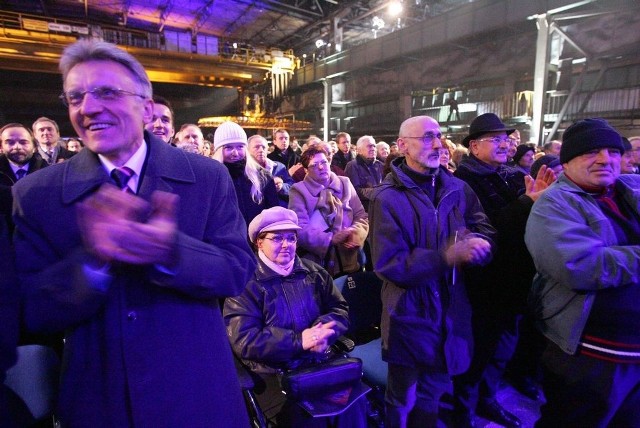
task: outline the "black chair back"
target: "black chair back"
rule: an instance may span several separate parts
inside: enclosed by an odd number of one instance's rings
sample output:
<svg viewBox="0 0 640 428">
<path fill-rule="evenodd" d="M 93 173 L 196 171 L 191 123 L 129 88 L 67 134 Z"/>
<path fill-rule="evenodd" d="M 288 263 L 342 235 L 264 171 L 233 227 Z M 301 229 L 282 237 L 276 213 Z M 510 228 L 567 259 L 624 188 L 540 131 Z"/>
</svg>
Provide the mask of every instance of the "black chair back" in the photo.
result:
<svg viewBox="0 0 640 428">
<path fill-rule="evenodd" d="M 375 273 L 366 271 L 345 275 L 334 280 L 335 285 L 341 292 L 349 306 L 349 311 L 350 327 L 347 334 L 357 345 L 365 343 L 380 337 L 379 329 L 382 310 L 381 291 L 382 285 L 382 281 Z"/>
</svg>

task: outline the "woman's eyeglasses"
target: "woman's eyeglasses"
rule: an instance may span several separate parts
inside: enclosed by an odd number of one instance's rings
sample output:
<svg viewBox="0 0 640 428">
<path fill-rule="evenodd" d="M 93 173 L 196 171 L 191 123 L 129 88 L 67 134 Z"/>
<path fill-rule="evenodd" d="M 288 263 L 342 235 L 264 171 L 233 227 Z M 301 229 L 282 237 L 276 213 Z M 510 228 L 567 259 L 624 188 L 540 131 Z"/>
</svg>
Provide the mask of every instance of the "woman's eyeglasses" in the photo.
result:
<svg viewBox="0 0 640 428">
<path fill-rule="evenodd" d="M 318 169 L 321 167 L 326 168 L 324 169 L 328 168 L 329 164 L 329 162 L 327 161 L 323 161 L 313 164 L 309 164 L 307 168 Z"/>
<path fill-rule="evenodd" d="M 293 234 L 291 235 L 280 235 L 266 236 L 263 238 L 273 242 L 280 245 L 284 243 L 285 240 L 288 244 L 294 244 L 296 243 L 298 239 L 297 235 Z"/>
</svg>

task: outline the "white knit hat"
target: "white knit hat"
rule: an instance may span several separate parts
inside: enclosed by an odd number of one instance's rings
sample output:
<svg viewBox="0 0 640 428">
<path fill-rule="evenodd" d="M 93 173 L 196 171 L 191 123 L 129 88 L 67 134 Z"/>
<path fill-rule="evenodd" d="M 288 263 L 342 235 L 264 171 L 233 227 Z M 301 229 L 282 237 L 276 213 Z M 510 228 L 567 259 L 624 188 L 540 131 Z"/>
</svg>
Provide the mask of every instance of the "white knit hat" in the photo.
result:
<svg viewBox="0 0 640 428">
<path fill-rule="evenodd" d="M 214 152 L 219 148 L 227 144 L 241 143 L 242 144 L 247 145 L 247 135 L 243 128 L 235 122 L 227 121 L 221 124 L 216 130 L 214 134 Z"/>
</svg>

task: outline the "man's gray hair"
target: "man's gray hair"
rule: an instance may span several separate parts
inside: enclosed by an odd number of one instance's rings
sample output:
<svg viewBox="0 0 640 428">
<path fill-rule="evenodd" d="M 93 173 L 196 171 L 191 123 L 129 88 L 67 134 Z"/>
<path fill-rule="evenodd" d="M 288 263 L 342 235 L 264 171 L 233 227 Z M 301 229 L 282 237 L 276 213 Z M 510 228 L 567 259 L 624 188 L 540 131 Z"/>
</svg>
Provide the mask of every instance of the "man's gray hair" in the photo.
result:
<svg viewBox="0 0 640 428">
<path fill-rule="evenodd" d="M 268 145 L 268 142 L 266 138 L 258 134 L 256 134 L 249 137 L 247 141 L 249 146 L 254 140 L 258 140 L 262 141 Z"/>
<path fill-rule="evenodd" d="M 63 85 L 66 80 L 68 74 L 73 67 L 84 62 L 95 60 L 100 61 L 111 61 L 119 63 L 129 70 L 139 84 L 143 95 L 147 98 L 152 98 L 153 95 L 151 83 L 145 70 L 141 63 L 130 54 L 113 44 L 105 42 L 87 39 L 76 42 L 64 49 L 59 66 L 63 79 Z"/>
<path fill-rule="evenodd" d="M 369 142 L 373 142 L 375 145 L 375 139 L 370 135 L 365 135 L 360 137 L 357 141 L 356 146 L 357 150 L 360 150 L 366 146 Z"/>
<path fill-rule="evenodd" d="M 55 128 L 59 135 L 59 127 L 57 123 L 53 120 L 49 118 L 42 116 L 37 119 L 33 122 L 32 127 L 33 132 L 37 131 L 36 130 L 36 125 L 42 122 L 50 122 Z"/>
</svg>

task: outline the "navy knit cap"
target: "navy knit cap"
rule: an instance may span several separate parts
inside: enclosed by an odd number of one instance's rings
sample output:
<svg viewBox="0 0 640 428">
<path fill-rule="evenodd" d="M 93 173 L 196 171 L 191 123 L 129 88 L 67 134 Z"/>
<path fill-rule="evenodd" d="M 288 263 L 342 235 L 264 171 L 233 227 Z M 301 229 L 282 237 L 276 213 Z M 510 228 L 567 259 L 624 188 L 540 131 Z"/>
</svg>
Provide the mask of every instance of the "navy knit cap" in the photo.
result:
<svg viewBox="0 0 640 428">
<path fill-rule="evenodd" d="M 518 146 L 516 150 L 516 154 L 514 155 L 513 160 L 516 163 L 520 162 L 519 161 L 527 152 L 531 151 L 535 153 L 535 149 L 534 146 L 527 144 L 522 144 Z"/>
<path fill-rule="evenodd" d="M 559 157 L 556 155 L 550 154 L 546 154 L 534 161 L 531 167 L 530 172 L 531 177 L 536 178 L 539 171 L 543 165 L 547 165 L 548 168 L 554 168 L 560 164 Z"/>
<path fill-rule="evenodd" d="M 578 121 L 571 125 L 563 134 L 560 155 L 560 162 L 563 164 L 578 156 L 595 149 L 610 148 L 618 149 L 622 154 L 625 151 L 620 134 L 614 129 L 603 119 L 593 118 Z"/>
</svg>

